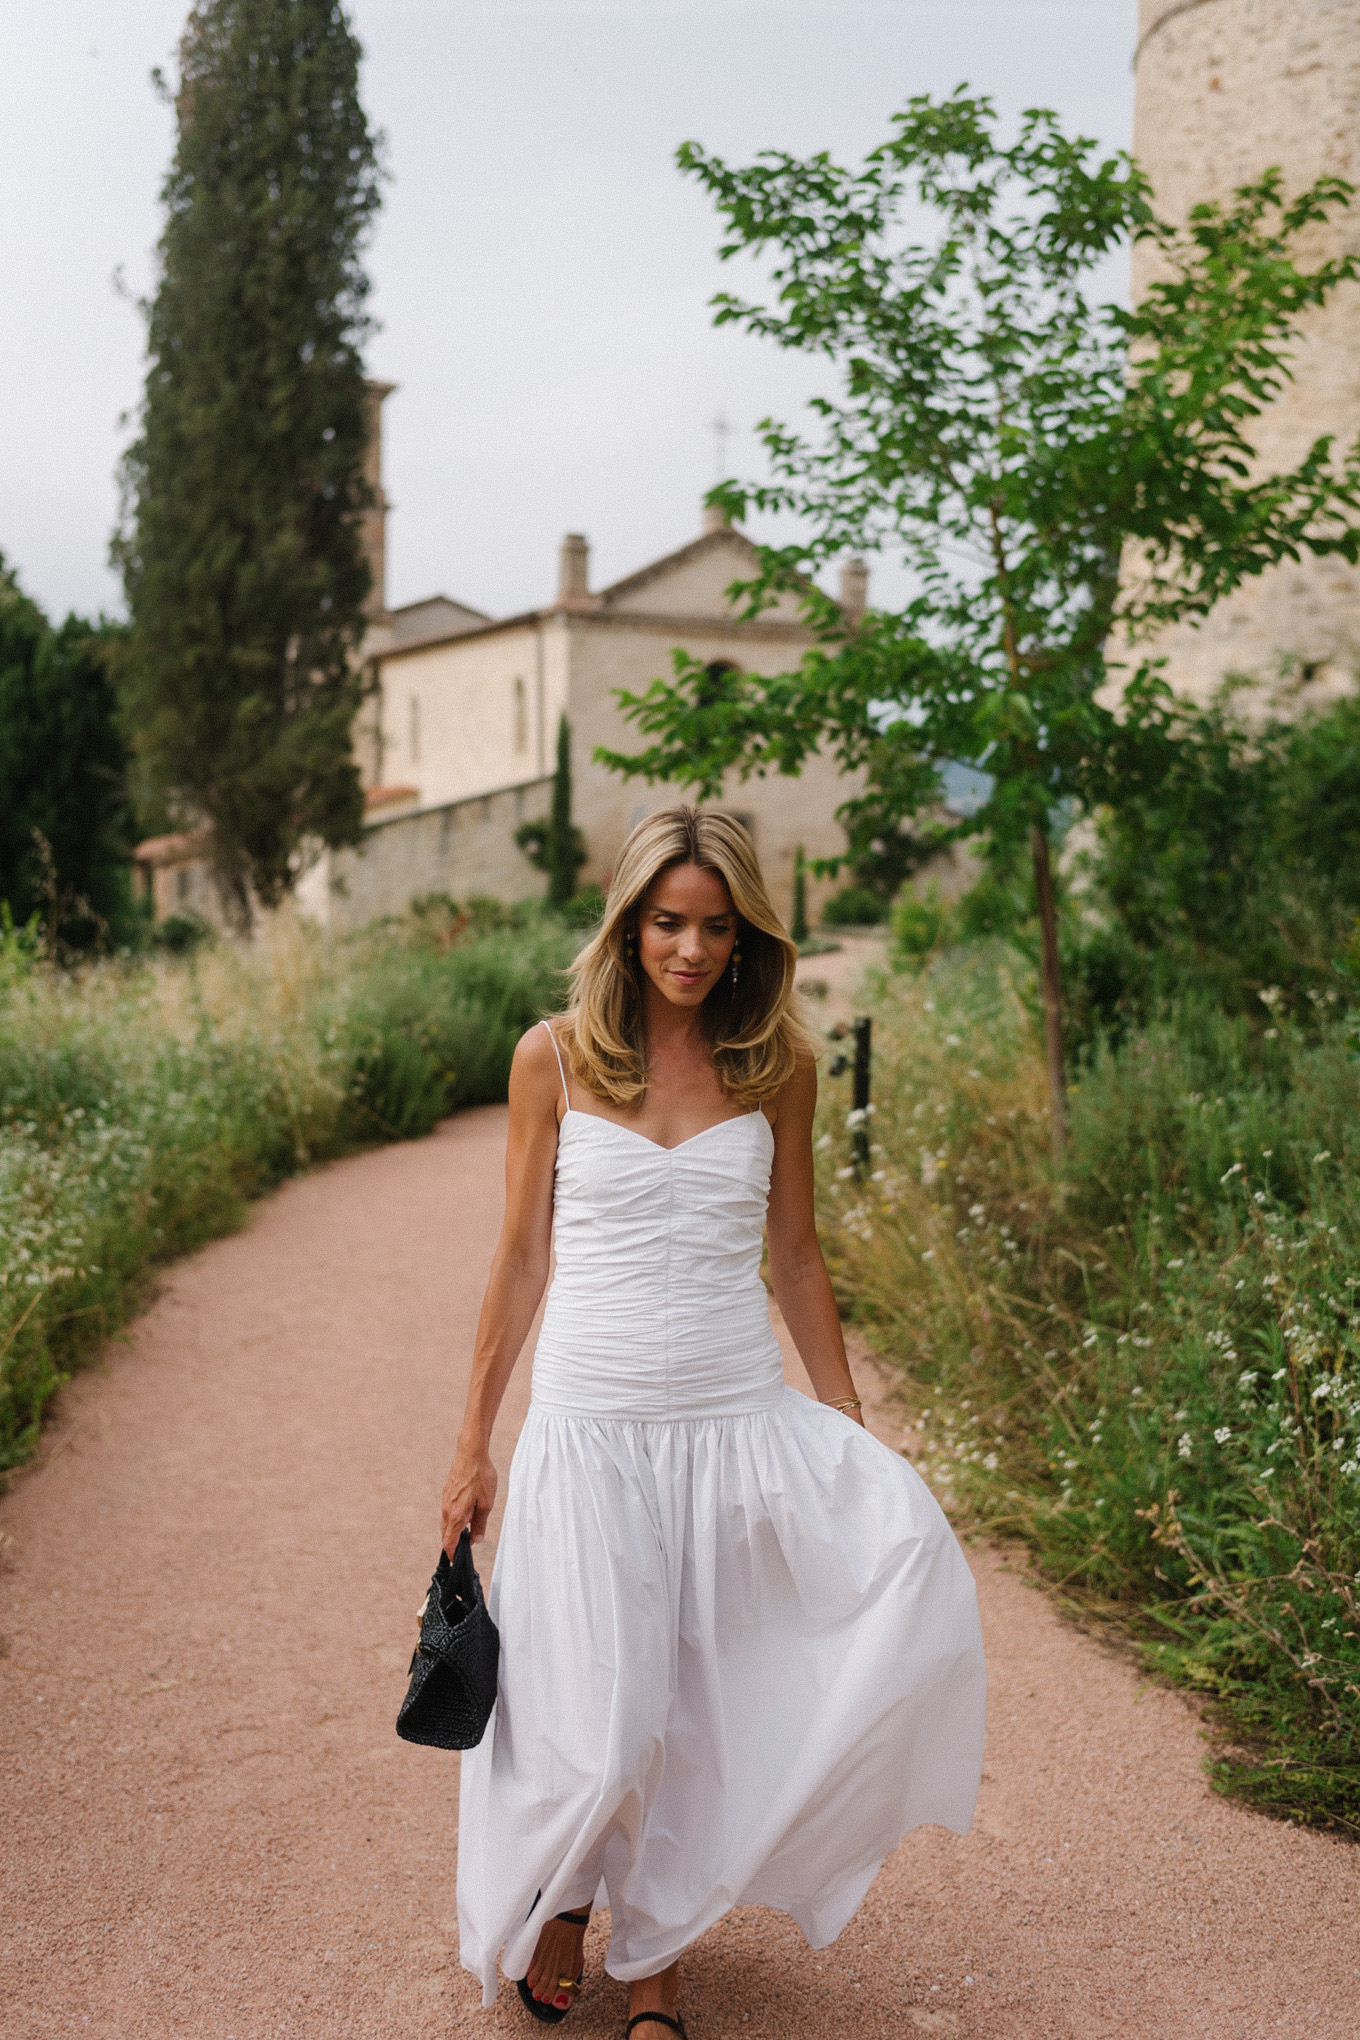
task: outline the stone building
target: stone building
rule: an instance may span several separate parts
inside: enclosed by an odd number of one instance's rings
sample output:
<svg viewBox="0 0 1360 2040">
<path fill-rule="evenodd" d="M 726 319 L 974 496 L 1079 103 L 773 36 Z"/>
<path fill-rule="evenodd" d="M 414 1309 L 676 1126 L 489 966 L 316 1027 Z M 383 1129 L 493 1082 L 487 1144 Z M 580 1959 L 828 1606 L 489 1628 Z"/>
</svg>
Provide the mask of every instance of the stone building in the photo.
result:
<svg viewBox="0 0 1360 2040">
<path fill-rule="evenodd" d="M 373 495 L 363 534 L 373 573 L 370 620 L 360 656 L 376 678 L 374 699 L 357 721 L 355 743 L 365 790 L 365 831 L 358 848 L 317 853 L 298 881 L 298 904 L 311 917 L 343 933 L 402 910 L 423 894 L 490 895 L 509 900 L 540 896 L 546 881 L 514 842 L 519 824 L 548 813 L 559 718 L 567 716 L 572 738 L 575 818 L 589 850 L 581 881 L 606 883 L 623 838 L 643 815 L 680 797 L 679 791 L 624 781 L 593 762 L 595 748 L 639 749 L 642 741 L 621 716 L 613 690 L 639 690 L 671 669 L 671 653 L 680 646 L 709 666 L 772 674 L 791 668 L 811 642 L 790 596 L 754 622 L 741 620 L 726 590 L 754 572 L 755 548 L 746 537 L 707 511 L 700 536 L 607 589 L 591 590 L 587 539 L 571 533 L 562 541 L 556 597 L 543 606 L 500 621 L 442 594 L 391 610 L 385 603 L 386 502 L 381 473 L 381 406 L 392 385 L 372 383 L 368 479 Z M 846 842 L 834 814 L 855 783 L 815 758 L 796 780 L 775 776 L 726 787 L 724 803 L 752 829 L 777 906 L 790 913 L 797 848 L 811 858 L 840 854 Z M 135 869 L 157 920 L 178 913 L 221 923 L 201 829 L 149 839 L 134 852 Z M 841 602 L 848 616 L 864 613 L 867 570 L 854 560 L 841 573 Z M 810 906 L 827 889 L 809 879 Z"/>
<path fill-rule="evenodd" d="M 639 690 L 669 670 L 677 646 L 710 666 L 773 674 L 791 667 L 811 641 L 789 596 L 756 621 L 740 620 L 726 590 L 754 570 L 755 549 L 747 538 L 710 513 L 700 536 L 608 588 L 591 590 L 586 538 L 570 533 L 562 542 L 556 596 L 545 606 L 497 621 L 441 595 L 377 617 L 364 650 L 377 673 L 377 696 L 355 735 L 367 788 L 368 826 L 360 849 L 325 853 L 302 881 L 299 900 L 314 917 L 343 930 L 398 911 L 421 893 L 490 894 L 509 899 L 538 895 L 545 882 L 513 840 L 519 823 L 547 812 L 559 718 L 567 716 L 572 738 L 574 815 L 589 850 L 581 880 L 606 883 L 623 838 L 643 815 L 679 797 L 677 791 L 624 780 L 593 762 L 595 748 L 637 749 L 642 741 L 621 716 L 614 690 Z M 751 827 L 778 906 L 789 912 L 797 846 L 810 858 L 843 852 L 845 838 L 833 816 L 851 784 L 818 758 L 796 780 L 773 776 L 727 787 L 724 803 Z M 842 601 L 852 615 L 863 611 L 868 577 L 853 562 L 842 573 Z"/>
<path fill-rule="evenodd" d="M 1283 169 L 1287 196 L 1295 194 L 1326 172 L 1360 185 L 1360 0 L 1140 0 L 1133 149 L 1151 177 L 1162 216 L 1182 220 L 1196 203 L 1224 199 L 1272 165 Z M 1204 699 L 1229 672 L 1274 677 L 1287 665 L 1315 700 L 1352 686 L 1360 658 L 1360 570 L 1335 559 L 1306 559 L 1274 568 L 1222 601 L 1198 628 L 1179 627 L 1161 635 L 1155 649 L 1168 657 L 1168 676 L 1179 689 Z M 1342 285 L 1324 311 L 1310 317 L 1294 363 L 1294 380 L 1263 416 L 1253 436 L 1263 458 L 1275 466 L 1294 465 L 1321 433 L 1335 433 L 1339 451 L 1360 435 L 1360 285 Z M 1304 244 L 1309 261 L 1360 249 L 1359 202 Z M 1151 250 L 1136 252 L 1132 285 L 1135 302 L 1151 279 Z"/>
</svg>

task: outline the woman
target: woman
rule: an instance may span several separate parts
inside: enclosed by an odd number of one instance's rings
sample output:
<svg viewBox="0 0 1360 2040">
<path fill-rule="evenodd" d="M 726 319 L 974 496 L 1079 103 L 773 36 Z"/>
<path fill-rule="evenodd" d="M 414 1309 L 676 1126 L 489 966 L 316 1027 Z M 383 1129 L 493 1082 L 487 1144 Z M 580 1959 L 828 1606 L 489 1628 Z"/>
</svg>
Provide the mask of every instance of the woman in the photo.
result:
<svg viewBox="0 0 1360 2040">
<path fill-rule="evenodd" d="M 747 832 L 724 814 L 676 807 L 642 822 L 623 847 L 602 927 L 575 962 L 572 1007 L 521 1040 L 511 1073 L 506 1215 L 481 1316 L 468 1404 L 443 1499 L 444 1545 L 483 1535 L 498 1486 L 487 1443 L 504 1390 L 545 1289 L 554 1234 L 558 1262 L 534 1359 L 532 1406 L 515 1453 L 489 1606 L 502 1634 L 498 1707 L 479 1748 L 463 1757 L 458 1885 L 462 1959 L 495 2002 L 498 1959 L 538 2019 L 562 2019 L 581 1985 L 584 1931 L 593 1903 L 610 1906 L 609 1972 L 630 1983 L 629 2030 L 649 2040 L 685 2031 L 677 2010 L 679 1953 L 737 1903 L 787 1910 L 817 1948 L 837 1938 L 900 1836 L 923 1821 L 967 1831 L 980 1772 L 985 1678 L 972 1577 L 940 1510 L 913 1469 L 865 1432 L 813 1219 L 814 1053 L 792 1003 L 796 950 L 773 912 Z M 765 1225 L 772 1289 L 819 1401 L 785 1388 L 759 1270 Z"/>
</svg>

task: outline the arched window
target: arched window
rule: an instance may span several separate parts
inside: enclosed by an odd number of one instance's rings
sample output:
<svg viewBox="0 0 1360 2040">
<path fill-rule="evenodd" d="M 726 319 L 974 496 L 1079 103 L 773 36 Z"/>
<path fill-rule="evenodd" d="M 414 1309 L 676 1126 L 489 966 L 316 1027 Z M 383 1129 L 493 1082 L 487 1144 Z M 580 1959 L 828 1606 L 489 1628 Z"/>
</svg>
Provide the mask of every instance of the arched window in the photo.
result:
<svg viewBox="0 0 1360 2040">
<path fill-rule="evenodd" d="M 740 669 L 735 663 L 727 660 L 716 660 L 706 665 L 696 688 L 696 704 L 702 707 L 715 704 L 725 698 L 731 691 L 731 681 L 738 676 Z"/>
<path fill-rule="evenodd" d="M 412 694 L 409 699 L 409 753 L 411 764 L 419 763 L 420 747 L 420 703 L 418 695 Z"/>
<path fill-rule="evenodd" d="M 513 713 L 514 749 L 516 753 L 522 753 L 528 746 L 528 721 L 525 683 L 523 677 L 517 676 L 513 683 Z"/>
</svg>

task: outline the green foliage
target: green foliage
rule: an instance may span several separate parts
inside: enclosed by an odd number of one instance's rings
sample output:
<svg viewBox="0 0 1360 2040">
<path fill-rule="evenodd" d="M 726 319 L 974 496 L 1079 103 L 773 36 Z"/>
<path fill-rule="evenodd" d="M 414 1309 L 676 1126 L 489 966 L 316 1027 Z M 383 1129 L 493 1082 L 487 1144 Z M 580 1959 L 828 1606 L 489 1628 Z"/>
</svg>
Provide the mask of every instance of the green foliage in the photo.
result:
<svg viewBox="0 0 1360 2040">
<path fill-rule="evenodd" d="M 342 947 L 271 927 L 267 962 L 219 945 L 187 957 L 59 971 L 43 961 L 38 936 L 0 918 L 0 1469 L 32 1452 L 45 1405 L 64 1377 L 137 1305 L 152 1266 L 237 1224 L 248 1200 L 299 1168 L 368 1141 L 417 1137 L 458 1106 L 504 1098 L 513 1046 L 526 1027 L 560 1004 L 573 939 L 552 920 L 477 938 L 466 926 L 458 944 L 434 949 L 417 921 Z"/>
<path fill-rule="evenodd" d="M 900 968 L 915 969 L 950 939 L 951 915 L 940 897 L 938 886 L 931 885 L 921 894 L 908 886 L 893 904 L 890 916 L 893 964 Z"/>
<path fill-rule="evenodd" d="M 580 867 L 588 860 L 584 837 L 572 819 L 572 791 L 570 729 L 565 714 L 559 720 L 555 768 L 550 812 L 547 820 L 531 820 L 517 828 L 515 841 L 536 868 L 548 874 L 547 903 L 561 909 L 574 898 Z"/>
<path fill-rule="evenodd" d="M 830 927 L 873 925 L 887 918 L 888 904 L 877 892 L 865 886 L 852 884 L 839 889 L 824 901 L 821 914 L 823 925 Z"/>
<path fill-rule="evenodd" d="M 1226 1010 L 1261 1013 L 1260 994 L 1278 986 L 1294 997 L 1336 986 L 1335 963 L 1360 912 L 1360 705 L 1347 698 L 1322 711 L 1286 719 L 1273 704 L 1263 713 L 1245 685 L 1229 685 L 1205 708 L 1161 694 L 1132 703 L 1142 767 L 1125 782 L 1118 805 L 1102 812 L 1084 899 L 1066 937 L 1076 1016 L 1085 1033 L 1147 1015 L 1159 997 L 1192 986 Z"/>
<path fill-rule="evenodd" d="M 986 770 L 991 789 L 969 823 L 1005 859 L 1029 847 L 1046 920 L 1049 818 L 1062 801 L 1118 804 L 1140 731 L 1104 705 L 1109 645 L 1206 612 L 1246 577 L 1304 553 L 1360 558 L 1360 448 L 1337 460 L 1324 436 L 1288 471 L 1268 472 L 1250 443 L 1254 423 L 1285 385 L 1300 320 L 1358 272 L 1353 255 L 1307 267 L 1295 259 L 1315 225 L 1349 204 L 1350 186 L 1326 177 L 1289 203 L 1273 170 L 1175 229 L 1155 219 L 1144 173 L 1123 154 L 1101 159 L 1090 140 L 1065 138 L 1051 112 L 1026 112 L 1014 143 L 1002 144 L 991 103 L 962 89 L 944 101 L 914 97 L 858 170 L 772 151 L 737 169 L 687 143 L 678 155 L 727 219 L 723 257 L 769 257 L 772 289 L 765 300 L 719 295 L 717 320 L 835 364 L 840 393 L 814 400 L 812 437 L 767 420 L 761 428 L 774 478 L 766 487 L 724 483 L 712 496 L 736 520 L 755 509 L 796 513 L 805 536 L 761 554 L 761 572 L 746 590 L 749 614 L 794 589 L 820 641 L 792 675 L 729 674 L 716 696 L 699 662 L 677 656 L 675 678 L 619 700 L 647 744 L 638 754 L 601 753 L 614 770 L 715 792 L 729 773 L 795 773 L 819 749 L 864 775 L 876 833 L 941 801 L 940 769 L 953 760 Z M 878 550 L 903 559 L 918 591 L 900 612 L 872 611 L 852 629 L 810 577 L 832 557 Z M 1135 311 L 1087 299 L 1091 271 L 1132 239 L 1156 244 L 1158 279 Z M 933 242 L 910 238 L 922 212 L 939 223 Z M 1049 1069 L 1059 1077 L 1062 1046 L 1055 1033 Z M 1054 960 L 1044 965 L 1056 1023 Z"/>
<path fill-rule="evenodd" d="M 810 932 L 807 913 L 807 879 L 804 847 L 800 844 L 796 846 L 793 890 L 792 913 L 789 932 L 794 942 L 800 944 L 806 942 Z"/>
<path fill-rule="evenodd" d="M 337 0 L 199 0 L 181 40 L 177 151 L 165 185 L 158 289 L 149 310 L 147 378 L 140 435 L 125 459 L 125 513 L 117 547 L 133 623 L 118 672 L 126 727 L 148 785 L 178 814 L 210 821 L 217 882 L 239 921 L 248 917 L 250 895 L 271 906 L 292 886 L 303 838 L 352 844 L 362 829 L 362 796 L 349 733 L 367 686 L 355 662 L 371 582 L 359 531 L 370 494 L 363 475 L 369 423 L 360 349 L 368 328 L 359 248 L 379 202 L 375 147 L 357 96 L 359 49 Z"/>
<path fill-rule="evenodd" d="M 127 861 L 131 834 L 126 791 L 126 757 L 118 728 L 107 659 L 117 631 L 71 618 L 55 630 L 37 604 L 21 593 L 14 575 L 0 557 L 0 895 L 18 921 L 39 914 L 51 946 L 64 952 L 127 936 L 131 919 Z"/>
<path fill-rule="evenodd" d="M 1213 1780 L 1268 1810 L 1360 1833 L 1360 1107 L 1357 1023 L 1336 997 L 1302 1001 L 1297 1019 L 1276 1001 L 1273 1035 L 1191 998 L 1094 1057 L 1071 1096 L 1070 1144 L 1061 1190 L 1049 1166 L 1044 1085 L 1029 968 L 996 945 L 939 957 L 922 976 L 887 986 L 877 1011 L 873 1182 L 852 1183 L 842 1100 L 825 1107 L 829 1143 L 819 1154 L 821 1218 L 838 1287 L 876 1342 L 906 1366 L 919 1393 L 918 1454 L 922 1470 L 956 1514 L 1025 1540 L 1071 1604 L 1125 1629 L 1155 1668 L 1210 1697 L 1222 1731 Z"/>
</svg>

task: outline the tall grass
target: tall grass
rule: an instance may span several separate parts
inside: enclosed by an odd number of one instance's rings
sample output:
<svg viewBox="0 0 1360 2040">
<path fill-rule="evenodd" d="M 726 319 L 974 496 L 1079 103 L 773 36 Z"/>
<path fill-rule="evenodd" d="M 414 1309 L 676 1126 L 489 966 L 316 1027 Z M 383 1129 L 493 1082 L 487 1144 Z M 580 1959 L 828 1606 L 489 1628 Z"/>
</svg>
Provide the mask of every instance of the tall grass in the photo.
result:
<svg viewBox="0 0 1360 2040">
<path fill-rule="evenodd" d="M 568 931 L 545 919 L 463 940 L 432 941 L 416 926 L 390 928 L 355 944 L 335 945 L 280 917 L 246 955 L 221 945 L 182 960 L 97 964 L 75 974 L 48 969 L 13 933 L 0 941 L 0 1470 L 32 1453 L 46 1404 L 67 1373 L 136 1306 L 154 1265 L 236 1225 L 250 1200 L 292 1172 L 370 1141 L 420 1136 L 456 1107 L 503 1097 L 514 1046 L 525 1027 L 561 1001 L 561 968 L 575 946 Z"/>
<path fill-rule="evenodd" d="M 1271 1810 L 1360 1832 L 1360 1071 L 1350 1019 L 1322 1000 L 1291 1017 L 1278 1002 L 1263 1028 L 1186 1001 L 1118 1047 L 1097 1052 L 1072 1092 L 1070 1158 L 1060 1186 L 1051 1174 L 1042 1068 L 1024 965 L 1000 947 L 947 957 L 918 980 L 879 986 L 872 1181 L 854 1181 L 843 1109 L 827 1104 L 818 1189 L 838 1288 L 876 1343 L 905 1367 L 916 1389 L 921 1465 L 949 1506 L 971 1521 L 1027 1540 L 1045 1572 L 1084 1613 L 1118 1623 L 1156 1668 L 1212 1697 L 1224 1733 L 1215 1782 Z"/>
</svg>

